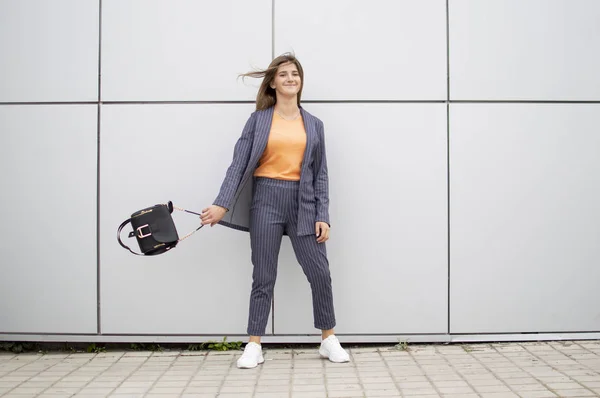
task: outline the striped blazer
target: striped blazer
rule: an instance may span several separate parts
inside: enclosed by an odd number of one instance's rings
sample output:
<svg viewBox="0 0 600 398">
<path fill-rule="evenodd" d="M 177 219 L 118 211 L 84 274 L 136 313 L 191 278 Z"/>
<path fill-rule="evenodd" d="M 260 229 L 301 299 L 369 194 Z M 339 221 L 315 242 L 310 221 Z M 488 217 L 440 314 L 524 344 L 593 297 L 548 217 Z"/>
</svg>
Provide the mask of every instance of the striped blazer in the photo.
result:
<svg viewBox="0 0 600 398">
<path fill-rule="evenodd" d="M 219 223 L 225 226 L 244 231 L 249 231 L 250 210 L 254 183 L 253 174 L 266 147 L 269 136 L 274 110 L 274 106 L 264 110 L 256 111 L 251 114 L 234 148 L 233 160 L 228 168 L 218 195 L 212 204 L 227 208 L 228 211 Z M 298 235 L 306 235 L 315 234 L 315 222 L 320 221 L 330 224 L 329 217 L 328 171 L 327 166 L 323 122 L 300 107 L 307 138 L 306 147 L 302 164 L 299 190 Z"/>
</svg>

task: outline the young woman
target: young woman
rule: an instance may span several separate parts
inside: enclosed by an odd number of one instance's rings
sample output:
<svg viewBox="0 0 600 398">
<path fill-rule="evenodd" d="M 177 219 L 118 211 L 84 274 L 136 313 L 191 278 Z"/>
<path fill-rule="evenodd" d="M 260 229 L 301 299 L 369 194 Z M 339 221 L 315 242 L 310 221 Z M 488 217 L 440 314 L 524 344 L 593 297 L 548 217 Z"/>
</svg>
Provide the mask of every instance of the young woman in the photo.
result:
<svg viewBox="0 0 600 398">
<path fill-rule="evenodd" d="M 323 332 L 319 353 L 333 362 L 348 362 L 349 357 L 334 334 L 335 320 L 331 280 L 325 244 L 329 238 L 328 179 L 323 122 L 299 106 L 304 78 L 303 70 L 298 60 L 292 54 L 285 54 L 274 59 L 266 70 L 248 73 L 241 76 L 264 78 L 257 95 L 256 112 L 252 113 L 234 149 L 233 160 L 227 171 L 219 193 L 212 206 L 204 209 L 201 216 L 202 224 L 219 224 L 250 232 L 253 269 L 253 279 L 247 332 L 250 337 L 243 354 L 236 364 L 241 368 L 253 368 L 264 361 L 260 340 L 265 333 L 277 272 L 277 266 L 282 236 L 289 235 L 297 259 L 309 281 L 312 292 L 314 326 Z"/>
</svg>

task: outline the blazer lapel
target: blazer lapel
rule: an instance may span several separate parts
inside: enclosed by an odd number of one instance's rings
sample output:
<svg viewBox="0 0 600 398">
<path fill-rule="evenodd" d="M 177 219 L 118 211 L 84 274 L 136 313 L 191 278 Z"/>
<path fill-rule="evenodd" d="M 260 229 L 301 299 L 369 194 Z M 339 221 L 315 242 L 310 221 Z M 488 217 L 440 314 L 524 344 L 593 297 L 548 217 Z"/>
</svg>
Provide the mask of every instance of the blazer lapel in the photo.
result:
<svg viewBox="0 0 600 398">
<path fill-rule="evenodd" d="M 256 123 L 254 141 L 250 160 L 249 164 L 253 166 L 257 164 L 266 147 L 268 141 L 274 110 L 273 106 L 267 109 L 262 111 L 257 115 L 257 121 Z"/>
<path fill-rule="evenodd" d="M 316 136 L 315 125 L 312 120 L 312 117 L 301 107 L 301 112 L 305 129 L 307 141 L 306 142 L 306 147 L 303 160 L 302 167 L 302 171 L 305 171 L 306 167 L 310 164 L 312 149 L 313 146 L 316 141 Z"/>
</svg>

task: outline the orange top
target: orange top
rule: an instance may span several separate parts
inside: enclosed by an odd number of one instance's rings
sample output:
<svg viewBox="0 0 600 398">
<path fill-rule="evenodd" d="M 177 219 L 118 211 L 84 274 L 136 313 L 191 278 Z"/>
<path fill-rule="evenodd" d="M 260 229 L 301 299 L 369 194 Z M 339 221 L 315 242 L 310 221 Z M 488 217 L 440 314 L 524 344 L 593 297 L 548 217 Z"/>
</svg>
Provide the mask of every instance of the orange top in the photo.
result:
<svg viewBox="0 0 600 398">
<path fill-rule="evenodd" d="M 303 120 L 301 116 L 294 120 L 285 120 L 274 111 L 269 138 L 265 149 L 259 161 L 259 165 L 255 171 L 253 176 L 271 178 L 283 180 L 299 181 L 302 163 L 306 146 L 306 132 L 304 127 Z"/>
</svg>

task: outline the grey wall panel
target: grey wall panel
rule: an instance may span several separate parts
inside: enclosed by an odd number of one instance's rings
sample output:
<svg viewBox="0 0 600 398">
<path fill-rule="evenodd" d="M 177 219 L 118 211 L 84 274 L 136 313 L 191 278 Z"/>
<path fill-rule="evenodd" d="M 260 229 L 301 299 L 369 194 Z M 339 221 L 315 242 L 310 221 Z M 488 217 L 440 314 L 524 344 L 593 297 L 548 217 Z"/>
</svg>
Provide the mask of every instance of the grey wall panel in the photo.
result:
<svg viewBox="0 0 600 398">
<path fill-rule="evenodd" d="M 597 240 L 600 235 L 600 161 L 597 154 L 600 143 L 600 108 L 598 104 L 579 105 L 557 104 L 457 104 L 450 107 L 450 164 L 451 180 L 450 201 L 451 333 L 482 333 L 600 331 L 600 291 L 596 288 L 600 275 L 600 247 Z"/>
<path fill-rule="evenodd" d="M 297 3 L 279 1 L 275 3 L 275 47 L 276 55 L 286 51 L 294 51 L 306 70 L 307 87 L 303 94 L 303 99 L 320 100 L 398 100 L 403 99 L 418 100 L 445 99 L 447 95 L 446 0 L 424 0 L 396 1 L 376 0 L 368 2 L 357 0 L 337 0 L 333 1 L 305 0 L 300 8 Z"/>
<path fill-rule="evenodd" d="M 97 107 L 92 105 L 52 106 L 26 106 L 6 105 L 0 107 L 0 130 L 2 134 L 0 157 L 2 195 L 0 195 L 0 214 L 3 224 L 0 241 L 0 249 L 2 253 L 0 287 L 0 332 L 21 333 L 95 333 L 97 328 L 96 293 L 96 201 Z"/>
<path fill-rule="evenodd" d="M 596 0 L 527 0 L 449 0 L 450 50 L 450 79 L 451 99 L 456 100 L 600 100 L 600 52 L 596 51 L 600 46 L 600 3 Z"/>
<path fill-rule="evenodd" d="M 191 100 L 253 100 L 259 83 L 250 81 L 246 84 L 237 79 L 238 74 L 246 72 L 255 67 L 267 67 L 271 57 L 271 0 L 257 0 L 253 1 L 235 0 L 212 1 L 182 0 L 176 2 L 165 0 L 103 0 L 102 73 L 103 77 L 102 96 L 104 101 Z"/>
<path fill-rule="evenodd" d="M 99 0 L 55 0 L 51 1 L 37 0 L 22 1 L 16 0 L 2 0 L 0 4 L 0 50 L 2 57 L 0 64 L 0 102 L 97 101 L 98 82 Z"/>
<path fill-rule="evenodd" d="M 333 282 L 338 325 L 337 332 L 354 334 L 409 333 L 445 333 L 447 329 L 447 227 L 446 108 L 445 104 L 310 104 L 305 107 L 324 121 L 328 155 L 330 187 L 331 238 L 327 245 Z M 288 240 L 284 238 L 275 293 L 275 333 L 314 333 L 310 289 L 305 277 L 295 259 Z"/>
<path fill-rule="evenodd" d="M 116 239 L 116 227 L 133 212 L 146 207 L 171 200 L 178 206 L 197 211 L 211 204 L 217 194 L 232 157 L 234 145 L 254 105 L 107 105 L 102 108 L 101 143 L 101 324 L 103 333 L 150 334 L 244 334 L 246 329 L 252 269 L 248 234 L 219 226 L 203 228 L 170 252 L 156 257 L 136 257 L 119 246 Z M 178 213 L 174 216 L 179 231 L 182 236 L 199 225 L 199 217 Z M 124 239 L 136 248 L 138 244 L 123 233 Z"/>
</svg>

